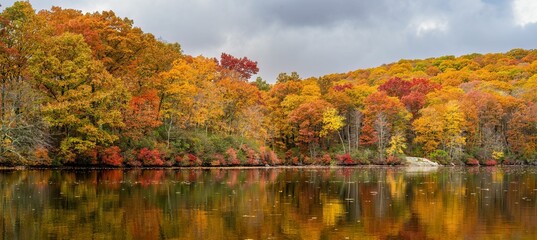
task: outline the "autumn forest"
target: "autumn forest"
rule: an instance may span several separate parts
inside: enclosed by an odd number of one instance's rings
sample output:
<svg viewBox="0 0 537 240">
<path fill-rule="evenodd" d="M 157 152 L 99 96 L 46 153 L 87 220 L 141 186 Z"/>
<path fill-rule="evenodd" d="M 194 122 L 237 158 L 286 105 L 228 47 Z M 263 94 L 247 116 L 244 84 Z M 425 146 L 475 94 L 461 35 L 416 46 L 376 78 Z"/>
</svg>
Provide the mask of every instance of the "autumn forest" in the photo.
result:
<svg viewBox="0 0 537 240">
<path fill-rule="evenodd" d="M 17 2 L 0 13 L 0 165 L 59 166 L 213 166 L 402 164 L 405 156 L 425 157 L 442 164 L 470 165 L 537 164 L 537 50 L 514 49 L 505 53 L 473 54 L 413 60 L 404 60 L 372 68 L 303 79 L 297 72 L 282 73 L 275 79 L 253 78 L 259 70 L 255 60 L 224 53 L 217 58 L 184 54 L 179 43 L 168 43 L 134 26 L 132 20 L 117 16 L 111 11 L 87 13 L 71 9 L 54 8 L 37 12 L 28 2 Z"/>
</svg>

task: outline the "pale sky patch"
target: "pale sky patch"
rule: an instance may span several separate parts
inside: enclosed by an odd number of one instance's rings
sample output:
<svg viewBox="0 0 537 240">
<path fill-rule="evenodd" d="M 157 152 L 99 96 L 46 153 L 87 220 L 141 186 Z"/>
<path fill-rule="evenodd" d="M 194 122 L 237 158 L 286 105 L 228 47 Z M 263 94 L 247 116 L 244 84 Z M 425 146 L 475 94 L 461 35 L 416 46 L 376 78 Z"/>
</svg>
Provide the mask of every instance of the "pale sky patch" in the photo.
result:
<svg viewBox="0 0 537 240">
<path fill-rule="evenodd" d="M 422 36 L 430 32 L 446 32 L 448 25 L 447 21 L 443 20 L 427 19 L 428 20 L 423 20 L 416 24 L 416 35 L 421 37 Z"/>
<path fill-rule="evenodd" d="M 530 24 L 537 23 L 537 1 L 533 0 L 514 0 L 512 8 L 513 8 L 514 19 L 516 24 L 522 27 L 527 26 L 525 25 Z"/>
</svg>

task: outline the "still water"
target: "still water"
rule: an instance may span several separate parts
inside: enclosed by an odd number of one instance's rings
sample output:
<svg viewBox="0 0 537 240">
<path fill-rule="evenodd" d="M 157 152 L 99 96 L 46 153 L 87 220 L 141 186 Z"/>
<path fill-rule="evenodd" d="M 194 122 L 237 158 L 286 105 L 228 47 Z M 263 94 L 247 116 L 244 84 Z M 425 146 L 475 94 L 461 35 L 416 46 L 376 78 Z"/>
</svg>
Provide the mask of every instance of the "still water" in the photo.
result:
<svg viewBox="0 0 537 240">
<path fill-rule="evenodd" d="M 440 168 L 427 171 L 416 169 L 381 167 L 358 168 L 287 168 L 184 170 L 36 170 L 0 171 L 0 239 L 537 239 L 537 167 Z"/>
</svg>

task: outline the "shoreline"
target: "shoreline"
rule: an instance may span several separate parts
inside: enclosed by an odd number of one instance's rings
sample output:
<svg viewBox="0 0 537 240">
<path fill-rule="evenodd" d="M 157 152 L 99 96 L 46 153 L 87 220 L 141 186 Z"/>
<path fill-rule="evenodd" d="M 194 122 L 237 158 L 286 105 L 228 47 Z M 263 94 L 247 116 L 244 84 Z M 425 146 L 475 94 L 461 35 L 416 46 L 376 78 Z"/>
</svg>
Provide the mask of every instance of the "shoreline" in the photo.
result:
<svg viewBox="0 0 537 240">
<path fill-rule="evenodd" d="M 455 168 L 459 167 L 464 168 L 470 168 L 483 167 L 487 168 L 494 167 L 512 167 L 533 166 L 535 165 L 523 164 L 514 165 L 512 164 L 500 164 L 492 166 L 482 165 L 448 165 L 428 166 L 398 165 L 389 165 L 370 164 L 366 165 L 296 165 L 298 166 L 290 165 L 262 166 L 203 166 L 191 167 L 193 166 L 185 167 L 178 166 L 162 167 L 117 167 L 95 166 L 41 166 L 37 167 L 33 166 L 0 166 L 0 171 L 35 170 L 233 170 L 242 169 L 246 170 L 251 169 L 332 169 L 355 168 L 431 168 Z"/>
</svg>

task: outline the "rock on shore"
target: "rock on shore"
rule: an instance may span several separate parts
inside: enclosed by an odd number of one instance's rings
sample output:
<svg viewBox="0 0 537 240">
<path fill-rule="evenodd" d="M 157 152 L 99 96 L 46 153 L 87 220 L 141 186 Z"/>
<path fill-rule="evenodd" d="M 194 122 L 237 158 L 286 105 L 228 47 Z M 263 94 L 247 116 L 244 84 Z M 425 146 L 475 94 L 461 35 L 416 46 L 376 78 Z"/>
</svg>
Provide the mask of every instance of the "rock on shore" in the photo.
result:
<svg viewBox="0 0 537 240">
<path fill-rule="evenodd" d="M 411 157 L 406 157 L 406 164 L 407 166 L 416 167 L 436 167 L 441 165 L 439 164 L 431 161 L 425 158 Z"/>
</svg>

